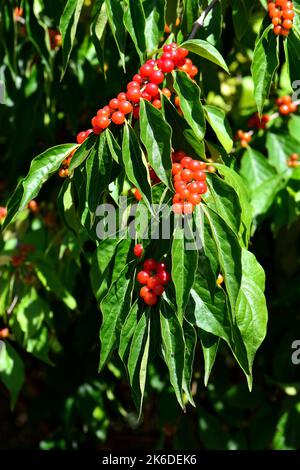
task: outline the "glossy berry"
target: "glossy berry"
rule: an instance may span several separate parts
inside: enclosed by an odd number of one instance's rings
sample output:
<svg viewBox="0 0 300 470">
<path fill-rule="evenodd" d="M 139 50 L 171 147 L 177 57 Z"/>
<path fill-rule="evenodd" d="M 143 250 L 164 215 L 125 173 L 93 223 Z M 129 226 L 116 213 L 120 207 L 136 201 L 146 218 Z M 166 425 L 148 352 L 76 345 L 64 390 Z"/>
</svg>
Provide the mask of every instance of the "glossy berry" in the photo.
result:
<svg viewBox="0 0 300 470">
<path fill-rule="evenodd" d="M 143 286 L 140 290 L 140 297 L 144 299 L 146 295 L 150 293 L 150 289 L 146 286 Z"/>
<path fill-rule="evenodd" d="M 131 103 L 129 101 L 125 100 L 119 103 L 119 111 L 125 115 L 131 113 L 133 109 L 133 107 Z"/>
<path fill-rule="evenodd" d="M 161 285 L 161 281 L 159 277 L 157 276 L 152 276 L 148 279 L 147 283 L 147 287 L 152 290 L 153 289 L 158 286 Z"/>
<path fill-rule="evenodd" d="M 150 277 L 149 273 L 145 270 L 146 271 L 140 271 L 137 275 L 137 279 L 140 284 L 147 284 L 147 283 L 150 278 Z"/>
<path fill-rule="evenodd" d="M 115 124 L 120 125 L 124 123 L 125 121 L 125 116 L 122 112 L 118 111 L 117 111 L 112 114 L 111 119 Z"/>
<path fill-rule="evenodd" d="M 152 290 L 154 295 L 155 294 L 157 296 L 161 296 L 163 293 L 165 289 L 163 288 L 165 287 L 160 284 L 158 285 L 156 285 Z"/>
<path fill-rule="evenodd" d="M 153 271 L 157 269 L 157 264 L 155 260 L 151 258 L 147 259 L 146 259 L 143 265 L 144 270 L 147 271 Z"/>
<path fill-rule="evenodd" d="M 135 103 L 139 102 L 141 94 L 141 92 L 139 88 L 137 88 L 131 87 L 127 92 L 127 96 L 128 100 L 133 102 Z"/>
<path fill-rule="evenodd" d="M 151 82 L 157 84 L 158 84 L 162 83 L 164 79 L 164 74 L 159 70 L 153 70 L 150 75 L 149 77 Z"/>
<path fill-rule="evenodd" d="M 170 274 L 166 271 L 161 270 L 157 272 L 157 276 L 159 279 L 162 285 L 166 285 L 170 280 Z"/>
<path fill-rule="evenodd" d="M 76 138 L 78 144 L 82 144 L 86 139 L 86 133 L 87 132 L 83 131 L 79 133 Z"/>
<path fill-rule="evenodd" d="M 159 90 L 158 86 L 154 83 L 148 83 L 146 86 L 144 91 L 152 97 L 154 97 L 158 94 Z"/>
<path fill-rule="evenodd" d="M 152 306 L 153 306 L 157 303 L 158 299 L 156 295 L 154 293 L 150 292 L 144 296 L 144 301 L 147 305 Z"/>
<path fill-rule="evenodd" d="M 139 258 L 142 257 L 144 249 L 143 251 L 143 246 L 142 244 L 138 244 L 134 246 L 134 255 Z"/>
</svg>

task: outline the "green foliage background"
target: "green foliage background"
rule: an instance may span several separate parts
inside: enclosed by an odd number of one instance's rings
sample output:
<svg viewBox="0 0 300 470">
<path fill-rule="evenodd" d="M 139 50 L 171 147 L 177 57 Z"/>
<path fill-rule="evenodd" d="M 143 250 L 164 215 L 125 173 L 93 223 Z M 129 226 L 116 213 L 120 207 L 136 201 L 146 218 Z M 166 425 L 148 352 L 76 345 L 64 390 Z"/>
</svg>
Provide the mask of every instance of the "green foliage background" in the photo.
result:
<svg viewBox="0 0 300 470">
<path fill-rule="evenodd" d="M 236 364 L 225 342 L 220 342 L 218 355 L 207 387 L 204 386 L 204 361 L 202 350 L 212 351 L 216 339 L 203 330 L 196 350 L 191 389 L 196 408 L 188 406 L 185 414 L 179 409 L 163 360 L 150 361 L 142 419 L 140 423 L 132 401 L 126 373 L 120 359 L 115 354 L 98 376 L 100 316 L 95 298 L 103 294 L 92 275 L 92 287 L 88 281 L 94 251 L 90 240 L 60 208 L 69 204 L 68 182 L 64 182 L 56 175 L 60 162 L 60 152 L 71 149 L 77 132 L 87 127 L 96 110 L 123 89 L 147 53 L 149 58 L 160 42 L 166 22 L 179 43 L 187 40 L 195 21 L 208 2 L 168 0 L 165 20 L 162 14 L 164 1 L 143 0 L 145 19 L 133 11 L 140 2 L 39 0 L 18 3 L 4 0 L 1 13 L 0 77 L 6 85 L 5 104 L 0 106 L 0 153 L 1 157 L 0 204 L 5 206 L 17 183 L 28 171 L 32 157 L 62 143 L 51 171 L 55 174 L 39 194 L 40 213 L 36 216 L 27 209 L 22 210 L 0 243 L 0 328 L 9 324 L 14 337 L 4 342 L 11 361 L 0 362 L 1 386 L 0 390 L 1 436 L 0 448 L 22 448 L 63 449 L 98 448 L 275 449 L 298 449 L 300 440 L 300 366 L 291 364 L 292 342 L 300 338 L 299 295 L 300 291 L 299 252 L 300 171 L 287 168 L 285 160 L 291 153 L 300 153 L 300 117 L 275 118 L 268 130 L 255 133 L 249 148 L 245 150 L 232 142 L 232 134 L 224 120 L 225 112 L 234 135 L 237 129 L 247 129 L 247 119 L 258 109 L 272 115 L 276 110 L 274 103 L 277 96 L 291 94 L 293 80 L 298 79 L 300 42 L 298 9 L 293 32 L 284 44 L 274 39 L 265 10 L 266 2 L 238 1 L 233 0 L 218 2 L 195 37 L 207 41 L 218 49 L 229 68 L 230 74 L 214 64 L 224 65 L 219 58 L 212 62 L 193 53 L 193 60 L 202 72 L 199 84 L 205 103 L 205 113 L 208 121 L 206 137 L 212 159 L 237 170 L 245 183 L 254 212 L 250 248 L 266 272 L 266 294 L 269 314 L 268 333 L 255 359 L 253 392 L 249 392 L 243 373 Z M 35 251 L 30 253 L 27 271 L 15 271 L 10 264 L 10 257 L 18 252 L 19 243 L 35 244 Z M 50 48 L 49 27 L 64 34 L 64 47 Z M 124 25 L 115 11 L 123 5 L 130 9 Z M 23 6 L 25 21 L 13 17 L 15 6 Z M 121 267 L 128 247 L 121 245 L 119 254 Z M 184 87 L 184 77 L 179 74 L 175 88 Z M 28 283 L 28 274 L 34 273 L 34 284 Z M 197 135 L 198 125 L 187 120 Z M 221 127 L 216 126 L 216 115 L 220 117 Z M 38 285 L 42 287 L 42 295 L 34 288 Z M 18 301 L 8 314 L 16 296 Z M 223 165 L 216 163 L 222 175 Z M 205 361 L 213 361 L 209 354 Z M 177 16 L 182 21 L 176 26 Z"/>
</svg>

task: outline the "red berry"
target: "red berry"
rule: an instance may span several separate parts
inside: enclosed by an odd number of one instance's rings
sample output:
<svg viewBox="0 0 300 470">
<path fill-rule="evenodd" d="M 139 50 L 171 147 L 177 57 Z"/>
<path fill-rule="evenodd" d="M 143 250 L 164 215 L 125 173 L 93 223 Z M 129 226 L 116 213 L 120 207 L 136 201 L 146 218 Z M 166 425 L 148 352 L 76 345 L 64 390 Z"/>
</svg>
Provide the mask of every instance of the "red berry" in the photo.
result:
<svg viewBox="0 0 300 470">
<path fill-rule="evenodd" d="M 175 181 L 177 182 L 174 185 L 175 190 L 178 192 L 179 192 L 187 187 L 185 182 L 181 181 L 177 181 L 179 182 Z"/>
<path fill-rule="evenodd" d="M 197 182 L 198 186 L 198 190 L 199 194 L 204 194 L 206 193 L 208 188 L 207 187 L 206 183 L 203 181 L 199 181 Z"/>
<path fill-rule="evenodd" d="M 141 84 L 142 84 L 143 80 L 141 76 L 142 75 L 136 74 L 135 74 L 133 78 L 133 81 L 138 83 Z"/>
<path fill-rule="evenodd" d="M 181 173 L 181 179 L 186 182 L 190 182 L 193 178 L 193 173 L 192 171 L 188 169 L 184 169 Z"/>
<path fill-rule="evenodd" d="M 161 109 L 162 105 L 160 100 L 159 99 L 155 99 L 152 103 L 153 106 L 157 109 Z"/>
<path fill-rule="evenodd" d="M 106 116 L 97 116 L 95 120 L 96 125 L 100 128 L 103 129 L 107 128 L 110 124 L 110 119 Z"/>
<path fill-rule="evenodd" d="M 141 93 L 141 98 L 143 98 L 143 99 L 151 102 L 152 98 L 149 94 L 144 91 Z"/>
<path fill-rule="evenodd" d="M 293 26 L 293 21 L 289 19 L 285 19 L 282 24 L 283 28 L 285 28 L 287 30 L 291 29 Z"/>
<path fill-rule="evenodd" d="M 145 295 L 144 300 L 147 305 L 152 306 L 156 304 L 158 299 L 157 300 L 157 296 L 153 293 L 150 292 Z"/>
<path fill-rule="evenodd" d="M 134 255 L 139 258 L 142 257 L 143 253 L 143 246 L 142 244 L 138 244 L 134 246 Z"/>
<path fill-rule="evenodd" d="M 185 215 L 189 214 L 193 214 L 192 213 L 194 209 L 194 205 L 192 203 L 186 202 L 183 205 L 183 212 Z"/>
<path fill-rule="evenodd" d="M 135 106 L 133 109 L 133 116 L 135 119 L 139 119 L 140 113 L 140 108 L 139 106 Z"/>
<path fill-rule="evenodd" d="M 125 101 L 127 99 L 126 94 L 125 92 L 122 92 L 118 94 L 117 98 L 119 102 L 121 101 Z"/>
<path fill-rule="evenodd" d="M 82 144 L 85 141 L 86 137 L 86 133 L 87 132 L 83 131 L 79 133 L 76 138 L 78 144 Z"/>
<path fill-rule="evenodd" d="M 284 115 L 288 115 L 290 112 L 290 106 L 286 104 L 282 104 L 279 108 L 279 110 L 280 114 Z"/>
<path fill-rule="evenodd" d="M 135 103 L 139 102 L 141 94 L 141 92 L 139 88 L 133 87 L 131 88 L 129 88 L 127 92 L 127 96 L 128 100 L 129 100 Z"/>
<path fill-rule="evenodd" d="M 157 267 L 157 264 L 155 260 L 151 258 L 147 259 L 146 259 L 143 265 L 144 270 L 147 271 L 155 271 Z"/>
<path fill-rule="evenodd" d="M 188 55 L 189 51 L 187 49 L 180 47 L 176 50 L 176 54 L 177 58 L 184 58 Z"/>
<path fill-rule="evenodd" d="M 182 169 L 182 167 L 180 163 L 173 163 L 172 166 L 172 175 L 175 175 L 180 173 Z"/>
<path fill-rule="evenodd" d="M 111 99 L 109 103 L 109 107 L 112 109 L 118 109 L 119 107 L 119 102 L 117 98 L 112 98 L 114 99 Z"/>
<path fill-rule="evenodd" d="M 165 271 L 167 270 L 167 266 L 165 262 L 160 262 L 158 263 L 157 264 L 157 271 Z"/>
<path fill-rule="evenodd" d="M 190 166 L 192 162 L 193 161 L 191 157 L 185 157 L 181 160 L 181 164 L 183 168 L 186 168 L 191 169 Z"/>
<path fill-rule="evenodd" d="M 159 70 L 153 70 L 150 75 L 149 77 L 151 82 L 157 84 L 158 84 L 162 83 L 164 79 L 164 74 Z"/>
<path fill-rule="evenodd" d="M 161 296 L 163 293 L 165 289 L 164 288 L 160 283 L 159 285 L 155 286 L 152 290 L 154 295 L 155 294 L 157 296 Z"/>
<path fill-rule="evenodd" d="M 159 277 L 157 276 L 152 276 L 148 279 L 147 283 L 147 287 L 150 289 L 153 289 L 155 287 L 162 284 L 161 283 L 161 282 Z"/>
<path fill-rule="evenodd" d="M 175 203 L 172 205 L 172 209 L 175 214 L 182 214 L 183 212 L 183 203 Z"/>
<path fill-rule="evenodd" d="M 150 292 L 149 288 L 147 286 L 143 286 L 140 290 L 140 297 L 144 299 Z"/>
<path fill-rule="evenodd" d="M 158 270 L 157 276 L 159 279 L 161 283 L 161 284 L 166 285 L 170 280 L 170 274 L 166 271 L 160 270 L 159 272 Z"/>
<path fill-rule="evenodd" d="M 199 181 L 205 181 L 206 179 L 206 173 L 204 171 L 198 170 L 194 172 L 193 175 L 194 180 Z"/>
<path fill-rule="evenodd" d="M 192 160 L 188 168 L 194 172 L 200 170 L 205 170 L 206 168 L 206 163 L 201 161 L 196 160 Z"/>
<path fill-rule="evenodd" d="M 125 100 L 126 101 L 121 101 L 119 104 L 119 111 L 125 115 L 130 113 L 131 111 L 132 113 L 133 108 L 132 104 L 129 101 Z"/>
<path fill-rule="evenodd" d="M 161 71 L 165 73 L 169 73 L 173 71 L 175 66 L 173 61 L 168 59 L 164 59 L 166 60 L 162 60 L 160 66 Z"/>
<path fill-rule="evenodd" d="M 179 194 L 181 199 L 184 200 L 188 200 L 190 196 L 190 192 L 187 188 L 183 188 L 179 190 Z"/>
<path fill-rule="evenodd" d="M 146 271 L 140 271 L 137 275 L 137 281 L 141 284 L 147 284 L 147 283 L 150 278 L 150 277 L 149 273 L 145 270 Z"/>
<path fill-rule="evenodd" d="M 140 69 L 140 76 L 143 78 L 149 78 L 151 73 L 153 72 L 153 66 L 149 64 L 144 64 Z"/>
<path fill-rule="evenodd" d="M 188 190 L 189 190 L 191 194 L 197 194 L 199 192 L 198 183 L 199 182 L 193 182 L 188 185 Z"/>
<path fill-rule="evenodd" d="M 149 95 L 152 97 L 156 96 L 158 94 L 159 90 L 158 86 L 156 84 L 152 83 L 148 83 L 146 86 L 144 91 Z"/>
<path fill-rule="evenodd" d="M 189 74 L 192 78 L 196 76 L 198 73 L 198 68 L 194 65 L 193 65 L 190 67 Z"/>
<path fill-rule="evenodd" d="M 200 194 L 196 193 L 194 193 L 190 195 L 189 202 L 193 204 L 193 205 L 197 205 L 201 202 L 201 198 Z"/>
<path fill-rule="evenodd" d="M 171 97 L 171 91 L 167 88 L 163 88 L 161 91 L 163 95 L 165 95 L 169 100 Z"/>
<path fill-rule="evenodd" d="M 134 195 L 134 196 L 138 201 L 142 200 L 142 195 L 138 189 L 136 188 L 135 187 L 132 191 Z"/>
</svg>

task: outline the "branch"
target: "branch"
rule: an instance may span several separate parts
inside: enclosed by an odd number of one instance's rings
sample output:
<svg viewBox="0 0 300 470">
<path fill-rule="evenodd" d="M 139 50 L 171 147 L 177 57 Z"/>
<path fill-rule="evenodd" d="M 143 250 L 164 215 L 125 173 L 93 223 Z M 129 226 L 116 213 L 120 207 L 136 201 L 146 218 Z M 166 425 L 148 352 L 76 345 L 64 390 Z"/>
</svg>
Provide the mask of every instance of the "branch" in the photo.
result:
<svg viewBox="0 0 300 470">
<path fill-rule="evenodd" d="M 204 23 L 205 20 L 210 11 L 212 10 L 218 1 L 219 0 L 212 0 L 210 4 L 208 6 L 202 13 L 200 17 L 198 18 L 194 24 L 192 31 L 188 39 L 193 39 L 196 35 L 197 32 L 200 27 L 203 27 Z"/>
</svg>

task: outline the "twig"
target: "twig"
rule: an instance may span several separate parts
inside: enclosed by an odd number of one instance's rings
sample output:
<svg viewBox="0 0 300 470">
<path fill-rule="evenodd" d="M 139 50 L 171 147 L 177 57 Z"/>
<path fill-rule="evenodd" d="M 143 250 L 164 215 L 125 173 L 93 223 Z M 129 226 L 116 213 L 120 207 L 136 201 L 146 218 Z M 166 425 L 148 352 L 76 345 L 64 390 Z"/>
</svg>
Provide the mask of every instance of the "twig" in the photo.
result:
<svg viewBox="0 0 300 470">
<path fill-rule="evenodd" d="M 193 39 L 196 35 L 197 32 L 200 27 L 203 27 L 204 23 L 205 20 L 210 11 L 212 10 L 218 1 L 219 0 L 212 0 L 212 1 L 208 6 L 202 13 L 195 23 L 194 23 L 192 31 L 188 39 Z"/>
<path fill-rule="evenodd" d="M 9 315 L 13 312 L 14 308 L 16 305 L 19 299 L 17 295 L 15 295 L 11 304 L 7 311 L 7 315 Z"/>
</svg>

